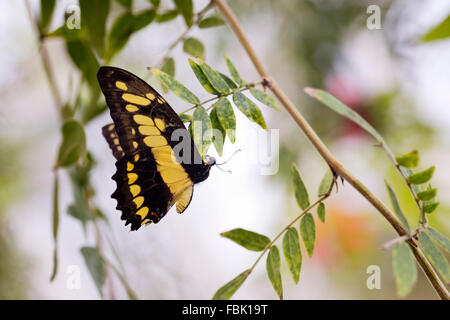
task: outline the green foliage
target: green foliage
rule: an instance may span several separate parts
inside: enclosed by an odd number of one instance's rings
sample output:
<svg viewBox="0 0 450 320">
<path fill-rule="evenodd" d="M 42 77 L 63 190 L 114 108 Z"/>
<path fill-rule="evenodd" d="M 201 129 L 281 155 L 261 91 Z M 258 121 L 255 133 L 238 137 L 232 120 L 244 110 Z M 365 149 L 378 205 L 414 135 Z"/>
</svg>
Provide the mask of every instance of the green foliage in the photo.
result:
<svg viewBox="0 0 450 320">
<path fill-rule="evenodd" d="M 191 26 L 193 22 L 193 18 L 194 14 L 193 9 L 193 5 L 192 0 L 174 0 L 179 12 L 182 14 L 184 19 L 187 26 Z"/>
<path fill-rule="evenodd" d="M 41 0 L 41 6 L 40 4 L 41 12 L 39 27 L 41 33 L 44 33 L 47 29 L 51 21 L 52 16 L 54 11 L 56 1 L 54 0 Z"/>
<path fill-rule="evenodd" d="M 282 110 L 280 108 L 273 97 L 260 90 L 252 88 L 251 87 L 250 92 L 254 98 L 255 98 L 262 103 L 278 111 Z"/>
<path fill-rule="evenodd" d="M 159 81 L 176 95 L 187 102 L 194 104 L 198 104 L 201 102 L 195 94 L 194 94 L 183 85 L 171 76 L 164 72 L 160 70 L 154 68 L 150 68 L 150 71 L 155 75 L 156 75 Z"/>
<path fill-rule="evenodd" d="M 422 40 L 426 42 L 440 40 L 450 37 L 450 15 L 448 15 L 442 22 L 430 30 L 424 35 L 422 36 Z"/>
<path fill-rule="evenodd" d="M 221 18 L 217 16 L 211 16 L 201 20 L 198 25 L 200 29 L 215 27 L 224 25 L 225 23 L 222 18 Z"/>
<path fill-rule="evenodd" d="M 437 193 L 437 189 L 433 188 L 431 188 L 424 191 L 420 192 L 417 194 L 418 198 L 422 201 L 429 201 L 435 198 Z"/>
<path fill-rule="evenodd" d="M 299 281 L 301 266 L 302 262 L 302 258 L 298 234 L 296 228 L 290 227 L 286 232 L 283 239 L 283 250 L 286 261 L 293 278 L 294 282 L 297 284 Z"/>
<path fill-rule="evenodd" d="M 428 227 L 425 232 L 429 235 L 432 240 L 442 248 L 448 252 L 450 253 L 450 239 L 433 228 L 432 227 Z"/>
<path fill-rule="evenodd" d="M 193 60 L 189 58 L 189 63 L 197 79 L 206 91 L 212 94 L 218 95 L 219 93 L 211 84 L 206 76 L 203 72 L 199 65 Z"/>
<path fill-rule="evenodd" d="M 206 110 L 202 106 L 198 106 L 195 110 L 193 114 L 192 127 L 193 140 L 201 156 L 205 155 L 212 141 L 212 125 L 211 120 Z"/>
<path fill-rule="evenodd" d="M 448 262 L 446 258 L 443 253 L 439 250 L 431 239 L 426 232 L 421 232 L 419 235 L 419 244 L 426 256 L 430 261 L 435 268 L 440 274 L 443 278 L 446 283 L 450 283 L 450 267 Z"/>
<path fill-rule="evenodd" d="M 411 231 L 408 221 L 405 216 L 400 206 L 396 195 L 390 185 L 385 181 L 386 186 L 391 203 L 395 213 L 401 222 L 403 227 L 409 232 Z"/>
<path fill-rule="evenodd" d="M 232 77 L 237 84 L 241 86 L 244 86 L 246 83 L 241 77 L 239 73 L 234 65 L 228 57 L 224 56 L 228 69 Z"/>
<path fill-rule="evenodd" d="M 214 104 L 214 109 L 216 112 L 218 120 L 223 128 L 226 132 L 231 143 L 235 143 L 236 120 L 234 112 L 230 102 L 229 102 L 227 98 L 221 98 Z"/>
<path fill-rule="evenodd" d="M 221 237 L 222 236 L 231 240 L 249 250 L 256 251 L 261 251 L 265 249 L 270 242 L 269 238 L 263 235 L 250 231 L 239 228 L 238 229 L 234 229 L 227 232 L 221 233 Z"/>
<path fill-rule="evenodd" d="M 56 276 L 58 268 L 58 259 L 57 244 L 57 240 L 59 225 L 59 180 L 56 171 L 54 175 L 53 190 L 53 216 L 52 220 L 53 228 L 52 226 L 54 244 L 53 261 L 53 268 L 51 276 L 50 281 L 54 280 Z"/>
<path fill-rule="evenodd" d="M 268 277 L 274 289 L 278 296 L 282 299 L 283 295 L 281 275 L 280 268 L 280 256 L 278 248 L 276 246 L 272 246 L 267 257 L 266 264 L 266 269 Z"/>
<path fill-rule="evenodd" d="M 97 248 L 91 247 L 82 247 L 81 252 L 85 261 L 87 267 L 100 295 L 103 296 L 103 292 L 102 290 L 105 280 L 105 276 L 104 265 L 103 260 Z"/>
<path fill-rule="evenodd" d="M 58 158 L 56 166 L 61 167 L 66 167 L 72 165 L 78 161 L 81 157 L 85 156 L 86 152 L 86 138 L 83 126 L 75 120 L 69 120 L 63 124 L 62 129 L 63 140 L 60 146 L 58 154 Z"/>
<path fill-rule="evenodd" d="M 318 195 L 319 197 L 329 193 L 334 182 L 334 177 L 332 171 L 328 169 L 325 174 L 320 183 L 318 191 Z"/>
<path fill-rule="evenodd" d="M 215 130 L 213 134 L 212 141 L 219 156 L 223 156 L 223 147 L 225 140 L 226 133 L 219 120 L 217 115 L 216 108 L 213 108 L 210 113 L 210 118 L 213 130 L 214 129 Z"/>
<path fill-rule="evenodd" d="M 307 190 L 295 165 L 296 164 L 292 164 L 291 168 L 292 180 L 295 192 L 295 195 L 297 203 L 301 209 L 305 209 L 309 207 L 310 204 Z"/>
<path fill-rule="evenodd" d="M 432 177 L 434 173 L 435 169 L 435 167 L 433 166 L 423 171 L 413 174 L 408 177 L 408 182 L 412 184 L 422 184 L 428 182 Z"/>
<path fill-rule="evenodd" d="M 253 101 L 252 101 L 240 92 L 233 93 L 233 101 L 236 106 L 247 118 L 256 123 L 266 130 L 267 126 L 260 110 Z"/>
<path fill-rule="evenodd" d="M 218 92 L 222 94 L 226 94 L 229 93 L 230 89 L 227 83 L 220 74 L 220 73 L 212 68 L 201 59 L 197 57 L 197 61 L 201 69 L 208 80 L 214 89 Z"/>
<path fill-rule="evenodd" d="M 226 300 L 230 299 L 233 294 L 239 289 L 250 273 L 250 272 L 251 271 L 247 270 L 240 274 L 232 280 L 217 290 L 212 299 L 215 300 Z"/>
<path fill-rule="evenodd" d="M 205 53 L 205 49 L 203 43 L 199 40 L 195 38 L 191 37 L 190 37 L 183 41 L 183 51 L 188 54 L 194 57 L 199 57 L 204 60 Z"/>
<path fill-rule="evenodd" d="M 417 280 L 417 269 L 413 254 L 410 249 L 408 245 L 404 242 L 400 242 L 393 248 L 392 255 L 392 259 L 393 269 L 397 291 L 397 294 L 402 297 L 406 297 L 410 293 L 414 286 Z"/>
<path fill-rule="evenodd" d="M 402 166 L 408 168 L 413 168 L 417 166 L 419 161 L 419 155 L 417 150 L 414 150 L 406 154 L 395 158 L 397 163 Z"/>
<path fill-rule="evenodd" d="M 312 256 L 314 250 L 316 233 L 315 232 L 315 224 L 313 216 L 309 213 L 306 213 L 300 222 L 300 233 L 305 247 L 310 258 Z"/>
<path fill-rule="evenodd" d="M 110 0 L 98 0 L 94 1 L 86 0 L 81 0 L 79 1 L 81 12 L 81 20 L 84 26 L 82 27 L 86 30 L 88 37 L 88 41 L 91 47 L 95 49 L 100 56 L 103 56 L 105 44 L 106 24 L 107 17 L 109 13 L 110 4 Z"/>
<path fill-rule="evenodd" d="M 325 205 L 322 201 L 318 206 L 317 211 L 318 218 L 324 223 L 325 221 L 325 215 L 326 211 L 325 209 Z"/>
</svg>

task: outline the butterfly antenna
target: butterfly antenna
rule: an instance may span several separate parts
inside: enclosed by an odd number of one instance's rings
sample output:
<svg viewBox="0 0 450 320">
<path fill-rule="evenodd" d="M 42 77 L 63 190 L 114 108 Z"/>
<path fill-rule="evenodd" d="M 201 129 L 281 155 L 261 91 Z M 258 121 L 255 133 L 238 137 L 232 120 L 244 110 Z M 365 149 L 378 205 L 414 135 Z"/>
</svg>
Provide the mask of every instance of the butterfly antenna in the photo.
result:
<svg viewBox="0 0 450 320">
<path fill-rule="evenodd" d="M 228 158 L 225 162 L 218 164 L 220 163 L 216 163 L 217 166 L 223 165 L 225 164 L 233 158 L 235 154 L 241 151 L 243 151 L 239 149 L 235 151 L 229 159 Z"/>
<path fill-rule="evenodd" d="M 219 167 L 221 166 L 217 166 L 217 168 L 223 172 L 229 173 L 232 174 L 232 171 L 228 170 L 224 170 L 221 168 Z"/>
</svg>

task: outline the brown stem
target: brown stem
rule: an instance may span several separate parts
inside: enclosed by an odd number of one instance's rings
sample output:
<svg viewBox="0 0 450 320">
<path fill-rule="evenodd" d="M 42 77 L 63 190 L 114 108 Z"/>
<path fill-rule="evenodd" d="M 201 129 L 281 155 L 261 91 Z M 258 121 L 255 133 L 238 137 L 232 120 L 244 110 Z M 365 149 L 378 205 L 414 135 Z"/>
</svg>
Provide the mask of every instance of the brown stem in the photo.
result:
<svg viewBox="0 0 450 320">
<path fill-rule="evenodd" d="M 245 50 L 261 77 L 269 82 L 268 86 L 303 132 L 314 147 L 333 170 L 350 184 L 378 210 L 388 221 L 400 236 L 407 236 L 408 232 L 403 227 L 397 217 L 366 187 L 343 166 L 331 153 L 322 141 L 294 105 L 276 83 L 269 75 L 263 66 L 248 40 L 239 22 L 232 11 L 223 0 L 214 0 L 215 4 L 223 14 Z M 440 297 L 447 300 L 450 299 L 450 296 L 446 288 L 421 250 L 411 238 L 408 242 L 419 264 L 430 282 Z"/>
</svg>

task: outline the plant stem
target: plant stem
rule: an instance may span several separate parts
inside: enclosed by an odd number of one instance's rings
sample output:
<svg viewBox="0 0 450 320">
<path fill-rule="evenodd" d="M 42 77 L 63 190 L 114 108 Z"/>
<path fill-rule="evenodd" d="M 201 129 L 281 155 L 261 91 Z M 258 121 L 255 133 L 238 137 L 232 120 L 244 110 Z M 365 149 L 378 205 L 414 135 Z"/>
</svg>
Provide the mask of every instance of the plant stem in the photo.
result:
<svg viewBox="0 0 450 320">
<path fill-rule="evenodd" d="M 196 18 L 192 24 L 186 28 L 186 30 L 169 46 L 166 52 L 163 56 L 158 63 L 154 64 L 158 67 L 161 67 L 168 60 L 169 56 L 172 51 L 179 43 L 183 41 L 192 28 L 199 23 L 207 11 L 209 11 L 213 6 L 213 1 L 210 1 L 204 8 L 197 13 Z"/>
<path fill-rule="evenodd" d="M 400 236 L 405 236 L 409 234 L 403 227 L 397 217 L 360 181 L 349 172 L 332 154 L 294 105 L 276 83 L 269 75 L 263 66 L 247 38 L 239 22 L 232 11 L 223 0 L 214 0 L 215 5 L 219 8 L 242 45 L 261 77 L 267 80 L 268 86 L 303 132 L 314 147 L 333 170 L 350 184 L 380 212 L 392 226 Z M 419 264 L 430 282 L 442 300 L 443 299 L 450 300 L 450 296 L 445 286 L 432 267 L 420 248 L 416 246 L 413 238 L 407 241 L 410 246 Z"/>
<path fill-rule="evenodd" d="M 50 62 L 49 54 L 47 49 L 43 42 L 43 37 L 39 29 L 38 21 L 32 16 L 31 7 L 28 0 L 26 0 L 25 3 L 26 9 L 33 28 L 35 32 L 38 39 L 38 48 L 40 55 L 41 61 L 50 87 L 59 116 L 62 118 L 63 114 L 63 102 L 55 81 L 52 68 Z"/>
</svg>

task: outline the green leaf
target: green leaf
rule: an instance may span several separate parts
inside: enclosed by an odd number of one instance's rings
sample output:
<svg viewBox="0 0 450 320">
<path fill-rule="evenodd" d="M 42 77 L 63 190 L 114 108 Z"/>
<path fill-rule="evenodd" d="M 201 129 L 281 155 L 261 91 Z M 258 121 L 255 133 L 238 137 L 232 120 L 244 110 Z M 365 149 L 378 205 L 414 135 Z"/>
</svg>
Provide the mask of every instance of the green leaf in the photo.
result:
<svg viewBox="0 0 450 320">
<path fill-rule="evenodd" d="M 412 184 L 422 184 L 428 182 L 432 177 L 434 173 L 435 169 L 435 167 L 433 166 L 423 171 L 413 174 L 408 177 L 408 182 Z"/>
<path fill-rule="evenodd" d="M 155 8 L 159 7 L 161 0 L 149 0 L 153 5 Z"/>
<path fill-rule="evenodd" d="M 318 196 L 320 197 L 330 192 L 334 179 L 332 171 L 329 169 L 328 169 L 325 174 L 320 183 L 318 191 Z"/>
<path fill-rule="evenodd" d="M 317 211 L 318 216 L 320 220 L 324 223 L 325 221 L 325 215 L 326 211 L 325 209 L 325 205 L 322 201 L 318 206 Z"/>
<path fill-rule="evenodd" d="M 391 187 L 388 183 L 389 182 L 385 181 L 386 187 L 387 188 L 390 200 L 395 213 L 401 222 L 404 228 L 409 232 L 411 231 L 410 228 L 408 221 L 405 216 L 400 206 L 396 195 Z"/>
<path fill-rule="evenodd" d="M 159 23 L 163 23 L 171 21 L 177 17 L 179 13 L 179 11 L 177 10 L 169 10 L 171 11 L 167 11 L 161 14 L 157 14 L 156 19 L 157 22 Z"/>
<path fill-rule="evenodd" d="M 267 126 L 260 110 L 253 101 L 252 101 L 240 92 L 236 92 L 233 96 L 233 101 L 236 106 L 247 118 L 261 126 L 263 129 L 267 129 Z"/>
<path fill-rule="evenodd" d="M 426 202 L 424 202 L 424 204 L 423 208 L 424 212 L 429 214 L 435 211 L 439 205 L 440 203 L 433 200 L 432 201 Z"/>
<path fill-rule="evenodd" d="M 232 280 L 217 290 L 212 299 L 215 300 L 226 300 L 230 299 L 235 292 L 239 289 L 250 273 L 250 270 L 246 270 L 240 274 Z"/>
<path fill-rule="evenodd" d="M 93 91 L 99 91 L 97 77 L 96 73 L 99 68 L 99 64 L 96 57 L 94 53 L 87 43 L 79 39 L 66 39 L 66 48 L 69 55 L 74 64 L 79 69 L 82 74 L 84 79 L 88 82 Z"/>
<path fill-rule="evenodd" d="M 402 166 L 408 168 L 413 168 L 417 166 L 419 161 L 419 155 L 417 150 L 414 150 L 406 154 L 395 158 L 397 163 Z"/>
<path fill-rule="evenodd" d="M 278 296 L 282 299 L 283 298 L 282 285 L 280 267 L 280 255 L 277 246 L 272 246 L 267 257 L 266 264 L 266 268 L 268 277 L 272 285 Z"/>
<path fill-rule="evenodd" d="M 250 92 L 257 100 L 270 107 L 278 111 L 280 111 L 280 108 L 273 97 L 260 90 L 252 88 L 251 87 Z"/>
<path fill-rule="evenodd" d="M 53 270 L 50 278 L 50 282 L 54 280 L 56 276 L 58 268 L 58 263 L 57 240 L 59 225 L 59 182 L 57 173 L 55 170 L 54 174 L 53 193 L 53 238 L 54 242 L 53 265 Z"/>
<path fill-rule="evenodd" d="M 57 164 L 56 165 L 60 167 L 66 167 L 76 163 L 78 159 L 86 154 L 86 138 L 84 130 L 81 124 L 75 120 L 69 120 L 64 123 L 62 127 L 62 131 L 63 139 L 61 144 L 59 148 Z"/>
<path fill-rule="evenodd" d="M 188 54 L 194 57 L 199 57 L 203 59 L 204 58 L 205 50 L 204 46 L 200 40 L 196 39 L 197 38 L 190 37 L 183 41 L 183 51 Z"/>
<path fill-rule="evenodd" d="M 116 0 L 119 4 L 128 9 L 131 9 L 132 7 L 133 1 L 131 0 Z"/>
<path fill-rule="evenodd" d="M 214 108 L 216 111 L 217 117 L 222 127 L 225 131 L 231 143 L 235 143 L 235 139 L 236 123 L 235 115 L 231 104 L 226 97 L 221 97 L 215 104 Z"/>
<path fill-rule="evenodd" d="M 240 86 L 244 86 L 246 83 L 241 77 L 234 65 L 228 57 L 224 56 L 230 74 L 236 83 Z"/>
<path fill-rule="evenodd" d="M 283 250 L 285 258 L 292 275 L 293 279 L 296 284 L 299 282 L 300 270 L 301 270 L 302 258 L 298 234 L 296 228 L 290 227 L 286 232 L 283 239 Z"/>
<path fill-rule="evenodd" d="M 41 7 L 40 5 L 41 11 L 40 22 L 39 26 L 41 33 L 45 32 L 51 21 L 52 16 L 54 11 L 56 1 L 54 0 L 41 0 Z"/>
<path fill-rule="evenodd" d="M 220 75 L 227 84 L 230 89 L 234 89 L 238 87 L 234 82 L 233 80 L 232 80 L 226 75 L 220 72 L 219 73 Z"/>
<path fill-rule="evenodd" d="M 302 237 L 303 241 L 303 242 L 310 258 L 312 255 L 314 250 L 315 242 L 315 224 L 313 216 L 309 213 L 306 213 L 300 222 L 300 233 Z"/>
<path fill-rule="evenodd" d="M 175 3 L 178 9 L 181 13 L 182 14 L 187 26 L 191 26 L 193 22 L 193 16 L 194 14 L 193 9 L 193 5 L 192 0 L 174 0 Z"/>
<path fill-rule="evenodd" d="M 393 248 L 392 255 L 392 259 L 394 276 L 397 290 L 397 294 L 402 297 L 406 297 L 410 293 L 414 286 L 417 280 L 417 269 L 414 257 L 408 245 L 404 242 L 400 242 Z"/>
<path fill-rule="evenodd" d="M 300 208 L 304 210 L 305 209 L 310 205 L 308 193 L 306 188 L 296 167 L 295 164 L 292 164 L 291 169 L 291 173 L 293 185 L 294 187 L 296 200 Z"/>
<path fill-rule="evenodd" d="M 443 248 L 445 250 L 450 253 L 450 239 L 448 238 L 444 235 L 438 232 L 438 231 L 431 227 L 427 227 L 429 228 L 425 231 L 431 237 L 433 241 Z"/>
<path fill-rule="evenodd" d="M 183 85 L 173 78 L 173 77 L 162 71 L 154 68 L 149 68 L 152 73 L 157 76 L 158 80 L 163 84 L 176 95 L 180 98 L 192 104 L 199 104 L 200 102 L 197 96 L 196 96 Z"/>
<path fill-rule="evenodd" d="M 417 196 L 420 200 L 425 201 L 429 201 L 435 198 L 437 193 L 437 189 L 433 188 L 423 191 L 418 193 Z"/>
<path fill-rule="evenodd" d="M 247 249 L 253 251 L 263 251 L 270 242 L 269 238 L 263 235 L 254 232 L 239 228 L 225 232 L 221 233 L 221 237 L 222 236 L 231 240 L 242 246 Z"/>
<path fill-rule="evenodd" d="M 173 58 L 168 58 L 164 63 L 162 67 L 161 66 L 161 71 L 162 71 L 169 75 L 173 77 L 175 76 L 175 62 Z"/>
<path fill-rule="evenodd" d="M 227 83 L 226 82 L 220 74 L 220 73 L 212 68 L 201 59 L 197 57 L 197 61 L 204 74 L 210 83 L 211 83 L 212 87 L 220 93 L 225 94 L 229 93 L 230 90 Z"/>
<path fill-rule="evenodd" d="M 450 15 L 439 24 L 430 30 L 424 35 L 422 36 L 422 40 L 427 42 L 430 41 L 446 39 L 446 38 L 450 37 Z"/>
<path fill-rule="evenodd" d="M 217 108 L 213 108 L 210 113 L 210 118 L 212 126 L 213 130 L 214 128 L 214 133 L 212 139 L 214 145 L 220 157 L 223 155 L 223 148 L 225 140 L 225 136 L 226 134 L 217 116 L 216 109 Z"/>
<path fill-rule="evenodd" d="M 216 16 L 211 16 L 201 20 L 198 25 L 200 29 L 201 28 L 209 28 L 213 27 L 220 26 L 224 25 L 226 23 L 220 17 Z"/>
<path fill-rule="evenodd" d="M 156 14 L 155 10 L 152 9 L 148 10 L 140 11 L 133 16 L 134 21 L 133 22 L 133 32 L 136 32 L 146 27 L 153 22 L 156 16 Z"/>
<path fill-rule="evenodd" d="M 192 116 L 185 114 L 181 114 L 182 113 L 178 114 L 178 115 L 184 123 L 185 122 L 191 122 L 192 120 Z"/>
<path fill-rule="evenodd" d="M 205 155 L 212 141 L 212 124 L 209 116 L 206 110 L 202 106 L 198 106 L 195 110 L 193 114 L 192 128 L 193 138 L 195 144 L 201 156 Z"/>
<path fill-rule="evenodd" d="M 103 296 L 102 288 L 104 284 L 105 280 L 105 273 L 103 260 L 100 254 L 96 248 L 92 247 L 82 247 L 81 252 L 84 258 L 86 264 L 91 276 L 95 283 L 100 295 Z"/>
<path fill-rule="evenodd" d="M 442 252 L 436 247 L 434 243 L 430 238 L 424 231 L 419 234 L 419 244 L 426 256 L 430 261 L 435 268 L 441 275 L 446 283 L 450 283 L 450 267 L 448 262 Z"/>
<path fill-rule="evenodd" d="M 105 43 L 105 38 L 106 22 L 109 12 L 110 4 L 110 0 L 98 0 L 94 1 L 86 0 L 80 0 L 79 3 L 81 11 L 81 20 L 84 26 L 87 31 L 89 45 L 94 48 L 100 56 L 103 56 Z"/>
<path fill-rule="evenodd" d="M 130 12 L 126 12 L 117 18 L 114 22 L 112 26 L 109 34 L 108 43 L 108 49 L 107 60 L 109 60 L 123 48 L 126 44 L 133 33 L 144 28 L 154 20 L 156 15 L 155 11 L 153 9 L 149 10 L 142 11 L 134 15 Z"/>
<path fill-rule="evenodd" d="M 365 120 L 357 113 L 347 106 L 340 101 L 328 92 L 319 89 L 309 88 L 305 88 L 304 91 L 309 95 L 322 103 L 337 113 L 349 119 L 354 122 L 375 138 L 378 142 L 382 144 L 386 147 L 387 146 L 384 140 L 380 134 Z"/>
<path fill-rule="evenodd" d="M 210 93 L 215 95 L 219 95 L 220 93 L 213 87 L 204 73 L 198 64 L 190 58 L 189 59 L 189 63 L 196 77 L 205 90 Z"/>
</svg>

